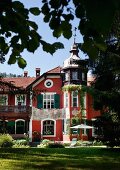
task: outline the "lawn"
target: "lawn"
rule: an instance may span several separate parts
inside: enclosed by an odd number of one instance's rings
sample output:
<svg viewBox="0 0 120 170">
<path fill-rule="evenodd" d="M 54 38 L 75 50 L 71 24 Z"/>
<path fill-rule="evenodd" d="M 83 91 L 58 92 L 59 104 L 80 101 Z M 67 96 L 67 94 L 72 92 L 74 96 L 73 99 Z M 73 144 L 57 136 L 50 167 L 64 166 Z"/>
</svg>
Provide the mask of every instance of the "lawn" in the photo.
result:
<svg viewBox="0 0 120 170">
<path fill-rule="evenodd" d="M 12 149 L 4 148 L 0 148 L 0 170 L 42 170 L 46 169 L 53 170 L 105 170 L 119 170 L 120 168 L 120 149 L 116 148 L 112 149 L 104 148 L 84 147 L 80 147 L 82 148 L 59 148 L 53 149 L 33 148 L 10 148 Z"/>
</svg>

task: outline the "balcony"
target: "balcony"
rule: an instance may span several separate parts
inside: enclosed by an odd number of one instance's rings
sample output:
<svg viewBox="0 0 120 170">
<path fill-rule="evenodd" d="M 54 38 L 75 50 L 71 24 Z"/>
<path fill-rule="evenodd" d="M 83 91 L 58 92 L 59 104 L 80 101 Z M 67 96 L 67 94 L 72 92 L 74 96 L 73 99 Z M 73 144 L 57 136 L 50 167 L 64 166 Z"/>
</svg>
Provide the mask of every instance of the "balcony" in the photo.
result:
<svg viewBox="0 0 120 170">
<path fill-rule="evenodd" d="M 0 106 L 0 118 L 5 116 L 6 118 L 6 116 L 9 117 L 22 117 L 20 118 L 24 117 L 29 116 L 29 118 L 32 112 L 32 110 L 30 106 L 13 106 L 7 105 L 9 106 Z"/>
</svg>

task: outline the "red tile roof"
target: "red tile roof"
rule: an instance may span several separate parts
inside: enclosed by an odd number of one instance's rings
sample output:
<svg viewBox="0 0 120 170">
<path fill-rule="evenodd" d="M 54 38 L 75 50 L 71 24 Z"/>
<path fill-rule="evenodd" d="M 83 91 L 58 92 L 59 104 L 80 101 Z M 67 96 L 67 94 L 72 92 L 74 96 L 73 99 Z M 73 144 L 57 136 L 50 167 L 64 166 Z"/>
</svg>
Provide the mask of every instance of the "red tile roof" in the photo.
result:
<svg viewBox="0 0 120 170">
<path fill-rule="evenodd" d="M 47 73 L 61 73 L 61 67 L 59 66 L 57 67 L 56 67 L 46 72 Z"/>
<path fill-rule="evenodd" d="M 33 82 L 36 78 L 34 77 L 16 77 L 12 78 L 2 78 L 2 80 L 6 82 L 10 82 L 17 87 L 25 88 Z"/>
</svg>

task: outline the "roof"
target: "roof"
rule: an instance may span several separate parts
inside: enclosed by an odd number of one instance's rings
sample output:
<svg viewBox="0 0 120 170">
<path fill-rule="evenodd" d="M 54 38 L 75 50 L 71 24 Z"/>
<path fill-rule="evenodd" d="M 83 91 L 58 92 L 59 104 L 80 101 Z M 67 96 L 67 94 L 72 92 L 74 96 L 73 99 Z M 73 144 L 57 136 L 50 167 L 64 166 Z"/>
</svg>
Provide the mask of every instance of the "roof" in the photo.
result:
<svg viewBox="0 0 120 170">
<path fill-rule="evenodd" d="M 34 81 L 29 84 L 28 88 L 32 86 L 32 85 L 38 81 L 43 77 L 46 77 L 48 75 L 58 75 L 59 74 L 60 76 L 61 70 L 62 69 L 59 65 L 58 67 L 56 67 L 44 73 L 40 76 L 34 80 Z"/>
<path fill-rule="evenodd" d="M 46 72 L 49 73 L 61 73 L 61 69 L 63 69 L 59 66 L 57 67 L 56 67 Z"/>
<path fill-rule="evenodd" d="M 36 78 L 37 77 L 11 77 L 9 78 L 5 77 L 7 78 L 2 78 L 3 81 L 6 82 L 10 83 L 17 87 L 25 88 L 33 82 Z"/>
<path fill-rule="evenodd" d="M 77 61 L 81 59 L 80 58 L 78 55 L 78 51 L 77 44 L 73 44 L 70 51 L 71 55 L 70 53 L 69 59 L 68 57 L 63 63 L 63 69 L 70 68 L 77 68 L 80 66 L 78 64 L 73 61 Z"/>
</svg>

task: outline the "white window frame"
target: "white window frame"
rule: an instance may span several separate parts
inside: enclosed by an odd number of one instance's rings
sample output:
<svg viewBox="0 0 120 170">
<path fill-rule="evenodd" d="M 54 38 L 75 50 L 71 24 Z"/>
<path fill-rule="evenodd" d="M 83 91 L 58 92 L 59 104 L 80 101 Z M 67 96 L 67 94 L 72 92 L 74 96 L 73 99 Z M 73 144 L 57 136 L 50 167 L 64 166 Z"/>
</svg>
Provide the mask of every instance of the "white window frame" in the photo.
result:
<svg viewBox="0 0 120 170">
<path fill-rule="evenodd" d="M 69 99 L 68 92 L 64 92 L 64 108 L 68 108 L 69 104 Z"/>
<path fill-rule="evenodd" d="M 26 104 L 26 94 L 16 94 L 15 97 L 15 105 L 18 106 L 19 104 L 17 98 L 19 96 L 24 96 L 25 98 L 24 102 L 21 101 L 23 100 L 20 100 L 21 104 L 21 106 L 25 106 Z"/>
<path fill-rule="evenodd" d="M 92 128 L 92 136 L 94 137 L 98 135 L 96 134 L 95 133 L 95 128 Z M 92 125 L 93 123 L 96 119 L 94 118 L 92 120 L 91 118 L 92 121 Z"/>
<path fill-rule="evenodd" d="M 78 91 L 72 91 L 72 107 L 78 107 Z M 74 106 L 74 98 L 76 98 L 77 99 L 76 106 Z M 74 96 L 74 92 L 77 92 L 77 96 Z"/>
<path fill-rule="evenodd" d="M 45 137 L 47 136 L 48 137 L 55 137 L 56 135 L 56 121 L 53 119 L 43 119 L 41 123 L 42 127 L 41 125 L 41 135 Z M 54 123 L 54 135 L 43 135 L 43 122 L 45 121 L 53 121 Z"/>
<path fill-rule="evenodd" d="M 72 80 L 78 80 L 78 72 L 77 71 L 73 71 L 72 74 Z"/>
<path fill-rule="evenodd" d="M 42 93 L 43 95 L 43 108 L 46 109 L 54 109 L 54 106 L 52 107 L 51 108 L 52 104 L 52 100 L 54 104 L 55 106 L 54 94 L 57 94 L 55 93 L 49 92 L 51 93 Z M 50 99 L 46 98 L 48 99 L 45 99 L 45 94 L 46 96 L 50 95 Z M 50 100 L 50 108 L 48 107 L 48 103 Z M 44 104 L 45 100 L 47 104 L 46 103 L 46 107 L 44 107 Z M 52 95 L 53 95 L 53 99 L 52 99 Z"/>
<path fill-rule="evenodd" d="M 8 105 L 8 94 L 0 94 L 0 98 L 5 97 L 6 97 L 6 102 L 5 100 L 6 103 L 0 105 L 3 106 L 1 105 L 6 106 Z"/>
<path fill-rule="evenodd" d="M 23 119 L 18 119 L 16 120 L 15 121 L 15 135 L 16 133 L 16 128 L 17 124 L 16 126 L 17 122 L 21 121 L 24 122 L 24 129 L 25 127 L 25 120 Z"/>
</svg>

